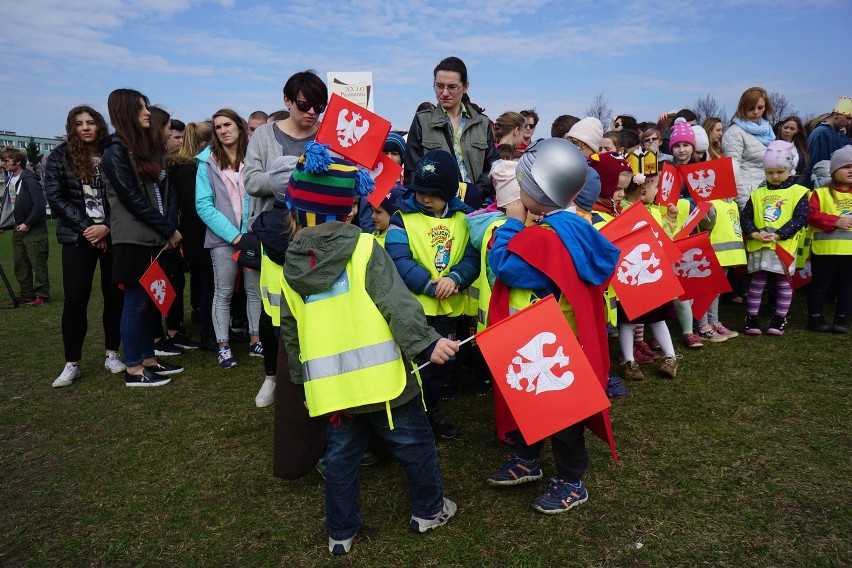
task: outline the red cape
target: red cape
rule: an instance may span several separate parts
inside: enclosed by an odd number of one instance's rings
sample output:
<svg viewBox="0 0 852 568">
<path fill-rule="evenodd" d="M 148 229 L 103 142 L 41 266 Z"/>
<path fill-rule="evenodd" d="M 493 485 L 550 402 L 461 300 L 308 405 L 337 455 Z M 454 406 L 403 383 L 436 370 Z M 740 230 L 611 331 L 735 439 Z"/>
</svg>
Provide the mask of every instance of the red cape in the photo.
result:
<svg viewBox="0 0 852 568">
<path fill-rule="evenodd" d="M 524 229 L 511 239 L 508 246 L 509 251 L 517 255 L 531 266 L 543 273 L 558 286 L 566 300 L 573 308 L 577 325 L 577 337 L 591 366 L 595 372 L 602 387 L 606 389 L 610 364 L 603 297 L 605 285 L 595 286 L 581 280 L 577 273 L 571 256 L 555 231 L 539 226 L 532 226 Z M 498 279 L 495 283 L 489 307 L 489 326 L 509 317 L 509 298 L 510 288 Z M 586 419 L 584 423 L 591 431 L 609 445 L 614 461 L 618 466 L 618 459 L 608 409 Z M 497 432 L 503 438 L 507 432 L 519 429 L 499 389 L 493 389 Z"/>
</svg>

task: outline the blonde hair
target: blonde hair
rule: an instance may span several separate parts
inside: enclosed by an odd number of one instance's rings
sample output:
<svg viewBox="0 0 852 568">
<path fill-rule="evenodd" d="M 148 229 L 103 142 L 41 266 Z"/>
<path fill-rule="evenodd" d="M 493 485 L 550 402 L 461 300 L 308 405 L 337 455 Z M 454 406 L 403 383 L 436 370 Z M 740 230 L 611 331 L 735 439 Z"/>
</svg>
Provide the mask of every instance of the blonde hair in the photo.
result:
<svg viewBox="0 0 852 568">
<path fill-rule="evenodd" d="M 184 139 L 180 147 L 174 156 L 170 156 L 170 165 L 183 164 L 194 164 L 196 155 L 211 142 L 214 132 L 212 123 L 206 122 L 196 122 L 187 124 L 184 131 Z"/>
</svg>

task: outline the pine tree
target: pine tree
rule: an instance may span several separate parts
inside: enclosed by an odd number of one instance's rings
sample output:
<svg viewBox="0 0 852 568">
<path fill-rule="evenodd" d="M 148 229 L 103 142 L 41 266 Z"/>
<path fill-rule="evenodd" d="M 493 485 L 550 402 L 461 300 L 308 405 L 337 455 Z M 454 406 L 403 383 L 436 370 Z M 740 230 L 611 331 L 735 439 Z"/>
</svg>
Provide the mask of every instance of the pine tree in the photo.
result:
<svg viewBox="0 0 852 568">
<path fill-rule="evenodd" d="M 30 137 L 25 149 L 26 155 L 28 160 L 32 166 L 34 170 L 39 166 L 43 158 L 43 154 L 39 153 L 38 147 L 33 137 Z"/>
</svg>

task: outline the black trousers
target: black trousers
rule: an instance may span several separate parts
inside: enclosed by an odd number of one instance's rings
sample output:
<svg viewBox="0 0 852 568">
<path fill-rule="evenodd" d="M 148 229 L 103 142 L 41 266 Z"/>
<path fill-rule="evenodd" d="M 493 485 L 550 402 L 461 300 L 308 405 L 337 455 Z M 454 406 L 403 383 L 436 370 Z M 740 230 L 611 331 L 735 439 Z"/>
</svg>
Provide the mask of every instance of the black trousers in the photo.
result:
<svg viewBox="0 0 852 568">
<path fill-rule="evenodd" d="M 823 314 L 824 303 L 833 283 L 836 287 L 836 301 L 835 316 L 852 316 L 852 255 L 819 255 L 812 252 L 811 261 L 811 266 L 813 274 L 808 293 L 808 314 Z"/>
<path fill-rule="evenodd" d="M 584 437 L 584 424 L 580 423 L 570 426 L 550 436 L 553 454 L 557 469 L 558 476 L 565 481 L 575 483 L 581 479 L 588 468 L 589 460 Z M 520 431 L 515 431 L 508 434 L 516 443 L 515 452 L 517 456 L 525 460 L 539 459 L 542 450 L 547 438 L 530 445 L 526 443 Z"/>
<path fill-rule="evenodd" d="M 107 350 L 117 351 L 120 344 L 120 322 L 123 305 L 123 292 L 111 282 L 113 257 L 111 248 L 105 251 L 99 250 L 86 241 L 78 244 L 63 244 L 62 251 L 63 286 L 65 296 L 61 324 L 66 362 L 80 361 L 82 354 L 82 347 L 88 328 L 87 309 L 91 294 L 96 266 L 100 262 L 100 279 L 103 304 L 102 322 L 104 331 L 104 343 Z"/>
</svg>

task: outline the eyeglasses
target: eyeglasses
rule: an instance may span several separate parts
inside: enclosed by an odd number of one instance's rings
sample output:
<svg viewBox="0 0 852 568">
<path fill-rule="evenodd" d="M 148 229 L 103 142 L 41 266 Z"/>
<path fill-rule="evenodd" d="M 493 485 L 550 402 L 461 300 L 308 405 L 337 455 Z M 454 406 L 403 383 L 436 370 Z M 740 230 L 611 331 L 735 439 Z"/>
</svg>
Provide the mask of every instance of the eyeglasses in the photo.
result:
<svg viewBox="0 0 852 568">
<path fill-rule="evenodd" d="M 458 84 L 452 84 L 446 85 L 439 83 L 435 83 L 434 88 L 435 92 L 439 94 L 446 90 L 452 94 L 456 93 L 462 89 L 464 85 Z"/>
<path fill-rule="evenodd" d="M 325 103 L 315 104 L 311 104 L 310 102 L 296 99 L 295 105 L 299 111 L 304 112 L 308 112 L 312 107 L 317 114 L 321 114 L 327 106 Z"/>
<path fill-rule="evenodd" d="M 535 130 L 536 126 L 536 124 L 533 124 L 527 123 L 524 125 L 524 129 L 533 130 Z"/>
<path fill-rule="evenodd" d="M 0 162 L 7 163 L 14 163 L 17 161 L 13 159 L 2 159 Z"/>
<path fill-rule="evenodd" d="M 656 136 L 651 136 L 653 137 L 649 137 L 642 140 L 645 142 L 655 142 L 660 140 L 660 138 Z"/>
</svg>

